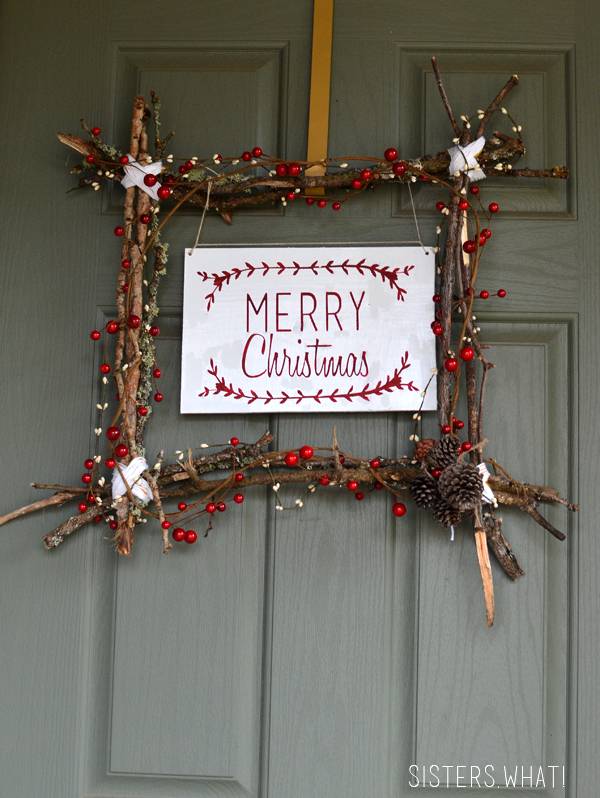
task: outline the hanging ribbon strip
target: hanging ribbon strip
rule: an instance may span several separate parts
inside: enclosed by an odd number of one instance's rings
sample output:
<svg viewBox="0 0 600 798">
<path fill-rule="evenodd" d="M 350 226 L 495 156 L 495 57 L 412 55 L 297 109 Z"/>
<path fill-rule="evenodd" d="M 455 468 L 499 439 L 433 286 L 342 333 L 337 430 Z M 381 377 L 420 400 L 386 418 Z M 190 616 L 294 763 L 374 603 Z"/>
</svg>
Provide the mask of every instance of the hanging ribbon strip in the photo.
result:
<svg viewBox="0 0 600 798">
<path fill-rule="evenodd" d="M 491 504 L 495 507 L 498 507 L 498 502 L 492 490 L 489 486 L 488 481 L 491 476 L 486 464 L 482 462 L 477 467 L 478 470 L 482 479 L 483 486 L 482 491 L 482 499 L 486 504 Z"/>
</svg>

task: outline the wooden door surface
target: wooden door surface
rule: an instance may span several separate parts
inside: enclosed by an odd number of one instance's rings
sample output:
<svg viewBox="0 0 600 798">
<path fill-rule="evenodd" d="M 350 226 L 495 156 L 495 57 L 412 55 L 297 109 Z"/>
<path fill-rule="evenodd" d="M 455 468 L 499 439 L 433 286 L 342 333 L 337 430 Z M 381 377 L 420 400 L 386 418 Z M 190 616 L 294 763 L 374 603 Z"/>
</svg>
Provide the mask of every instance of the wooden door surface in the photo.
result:
<svg viewBox="0 0 600 798">
<path fill-rule="evenodd" d="M 480 284 L 509 290 L 506 300 L 481 307 L 482 338 L 494 345 L 487 428 L 491 453 L 520 478 L 553 484 L 583 504 L 578 519 L 549 514 L 570 536 L 560 545 L 521 514 L 505 512 L 505 527 L 527 574 L 512 585 L 496 570 L 497 624 L 486 629 L 472 535 L 459 532 L 454 543 L 415 512 L 394 522 L 387 501 L 315 496 L 299 513 L 274 514 L 271 494 L 257 494 L 196 547 L 161 556 L 156 532 L 140 533 L 131 559 L 117 559 L 102 529 L 89 528 L 52 554 L 38 540 L 65 512 L 45 512 L 0 529 L 0 798 L 221 798 L 405 798 L 411 793 L 409 765 L 493 765 L 500 785 L 504 766 L 567 766 L 544 795 L 594 798 L 600 778 L 597 529 L 597 310 L 600 300 L 598 260 L 598 13 L 593 5 L 556 0 L 477 7 L 470 3 L 337 0 L 334 29 L 330 152 L 380 152 L 392 143 L 409 157 L 450 146 L 450 132 L 436 93 L 429 57 L 437 54 L 457 114 L 477 108 L 515 71 L 522 79 L 509 104 L 524 128 L 529 165 L 570 164 L 570 181 L 484 182 L 482 192 L 502 205 Z M 32 479 L 74 482 L 92 445 L 97 360 L 87 333 L 110 318 L 117 247 L 111 232 L 119 217 L 122 193 L 65 193 L 70 183 L 56 130 L 75 130 L 81 114 L 125 147 L 133 93 L 159 91 L 165 126 L 176 130 L 175 152 L 234 152 L 256 145 L 291 158 L 305 154 L 312 8 L 309 0 L 144 3 L 4 1 L 2 12 L 2 268 L 0 272 L 2 509 L 30 500 Z M 344 448 L 387 456 L 406 451 L 411 422 L 408 414 L 180 416 L 178 409 L 183 250 L 193 242 L 198 216 L 185 213 L 170 225 L 171 262 L 164 292 L 159 351 L 166 399 L 152 420 L 148 452 L 237 437 L 251 441 L 270 428 L 281 446 L 329 439 L 334 420 Z M 210 217 L 203 232 L 206 244 L 393 242 L 414 238 L 408 195 L 397 189 L 351 203 L 339 215 L 302 206 L 238 213 L 231 228 Z M 415 191 L 423 234 L 431 240 L 437 221 L 431 187 Z M 476 795 L 480 790 L 463 789 L 454 770 L 451 794 Z"/>
</svg>

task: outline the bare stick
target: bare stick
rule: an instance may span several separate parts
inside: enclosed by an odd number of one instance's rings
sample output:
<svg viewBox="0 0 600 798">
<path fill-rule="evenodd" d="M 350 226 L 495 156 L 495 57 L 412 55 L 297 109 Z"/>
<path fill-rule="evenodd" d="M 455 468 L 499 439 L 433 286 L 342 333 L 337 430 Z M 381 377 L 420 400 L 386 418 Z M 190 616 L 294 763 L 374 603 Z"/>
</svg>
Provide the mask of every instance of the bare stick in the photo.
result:
<svg viewBox="0 0 600 798">
<path fill-rule="evenodd" d="M 511 76 L 502 88 L 488 106 L 484 112 L 479 124 L 476 135 L 477 138 L 481 136 L 489 119 L 492 115 L 500 106 L 500 105 L 509 92 L 519 83 L 519 78 L 516 74 Z"/>
<path fill-rule="evenodd" d="M 461 131 L 452 109 L 443 84 L 436 57 L 432 56 L 431 61 L 439 93 L 443 104 L 456 137 L 461 136 Z"/>
<path fill-rule="evenodd" d="M 533 504 L 525 504 L 519 504 L 519 509 L 531 516 L 536 523 L 545 529 L 557 539 L 562 541 L 566 539 L 566 535 L 555 527 L 543 516 L 541 514 Z"/>
<path fill-rule="evenodd" d="M 517 560 L 508 541 L 504 536 L 502 532 L 502 520 L 489 513 L 484 516 L 484 525 L 487 537 L 488 543 L 494 554 L 499 564 L 508 577 L 514 581 L 525 574 Z"/>
<path fill-rule="evenodd" d="M 76 497 L 72 492 L 64 491 L 55 494 L 47 498 L 39 500 L 12 511 L 4 515 L 0 516 L 0 526 L 24 516 L 53 506 L 60 506 Z"/>
</svg>

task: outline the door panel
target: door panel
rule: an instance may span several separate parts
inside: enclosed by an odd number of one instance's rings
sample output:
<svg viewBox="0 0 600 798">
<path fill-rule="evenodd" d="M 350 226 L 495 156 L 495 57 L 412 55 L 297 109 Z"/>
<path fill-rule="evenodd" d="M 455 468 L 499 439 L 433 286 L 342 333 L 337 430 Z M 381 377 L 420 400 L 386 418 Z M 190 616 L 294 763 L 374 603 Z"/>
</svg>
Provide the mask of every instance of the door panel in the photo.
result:
<svg viewBox="0 0 600 798">
<path fill-rule="evenodd" d="M 578 500 L 578 460 L 585 462 L 580 489 L 582 519 L 570 518 L 566 544 L 550 539 L 524 516 L 506 511 L 505 526 L 527 576 L 513 585 L 495 568 L 497 621 L 486 630 L 474 546 L 467 528 L 454 541 L 416 513 L 393 522 L 386 500 L 353 501 L 341 491 L 326 497 L 287 487 L 284 504 L 303 498 L 303 510 L 275 514 L 272 491 L 257 492 L 194 547 L 162 558 L 156 529 L 140 530 L 132 559 L 117 560 L 102 530 L 88 529 L 50 555 L 36 541 L 65 515 L 64 510 L 31 517 L 0 530 L 0 798 L 148 798 L 246 796 L 257 798 L 407 798 L 409 764 L 567 764 L 567 787 L 546 788 L 546 795 L 593 798 L 598 780 L 598 588 L 594 539 L 596 496 L 596 363 L 598 168 L 592 137 L 598 128 L 595 86 L 597 10 L 556 0 L 537 7 L 508 0 L 489 28 L 464 33 L 473 6 L 460 0 L 451 11 L 436 3 L 336 1 L 329 151 L 379 153 L 392 142 L 410 156 L 450 146 L 450 132 L 436 94 L 428 57 L 436 52 L 457 114 L 486 102 L 512 71 L 523 79 L 508 104 L 524 127 L 529 166 L 570 164 L 571 181 L 484 181 L 482 192 L 502 205 L 480 282 L 491 289 L 507 286 L 510 296 L 478 313 L 493 362 L 485 427 L 490 453 L 519 478 L 551 484 Z M 68 194 L 64 152 L 53 138 L 56 130 L 74 130 L 79 114 L 104 128 L 108 140 L 127 142 L 131 96 L 155 88 L 161 95 L 164 127 L 177 131 L 172 151 L 187 155 L 240 150 L 255 144 L 293 158 L 305 153 L 312 6 L 311 2 L 172 2 L 168 7 L 138 2 L 42 6 L 6 0 L 1 29 L 5 149 L 3 208 L 4 268 L 0 271 L 3 459 L 2 508 L 30 501 L 32 479 L 72 482 L 91 448 L 98 357 L 85 332 L 112 316 L 116 247 L 111 231 L 120 213 L 121 191 Z M 171 258 L 162 296 L 160 352 L 165 398 L 148 428 L 148 453 L 228 440 L 232 434 L 251 441 L 270 428 L 281 446 L 329 440 L 334 422 L 345 449 L 389 456 L 406 451 L 410 414 L 375 414 L 193 417 L 178 414 L 183 249 L 195 239 L 198 215 L 185 211 L 168 228 Z M 339 215 L 302 206 L 238 213 L 231 228 L 209 217 L 202 240 L 207 244 L 397 242 L 416 237 L 405 191 L 382 191 L 349 203 Z M 430 186 L 414 190 L 423 236 L 431 239 L 437 220 Z M 565 513 L 552 509 L 549 517 L 565 529 Z"/>
</svg>

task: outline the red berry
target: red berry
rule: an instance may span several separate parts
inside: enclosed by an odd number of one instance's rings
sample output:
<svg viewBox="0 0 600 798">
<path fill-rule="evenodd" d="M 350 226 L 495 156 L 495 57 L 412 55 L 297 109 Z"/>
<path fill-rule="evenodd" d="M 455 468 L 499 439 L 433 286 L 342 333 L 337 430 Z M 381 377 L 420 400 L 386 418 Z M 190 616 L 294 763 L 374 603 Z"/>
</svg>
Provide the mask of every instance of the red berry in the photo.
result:
<svg viewBox="0 0 600 798">
<path fill-rule="evenodd" d="M 125 230 L 123 226 L 119 225 L 115 227 L 113 231 L 115 236 L 120 237 L 124 236 L 125 232 Z"/>
<path fill-rule="evenodd" d="M 469 189 L 470 193 L 475 196 L 479 194 L 480 193 L 480 189 L 478 185 L 476 184 L 472 184 Z"/>
<path fill-rule="evenodd" d="M 384 157 L 387 161 L 392 162 L 396 160 L 398 156 L 398 152 L 395 148 L 391 147 L 386 149 L 384 153 Z"/>
<path fill-rule="evenodd" d="M 94 164 L 96 161 L 96 157 L 92 154 L 88 154 L 85 159 L 88 164 Z"/>
<path fill-rule="evenodd" d="M 316 204 L 320 209 L 325 208 L 327 204 L 327 200 L 323 199 L 319 199 Z"/>
<path fill-rule="evenodd" d="M 122 285 L 122 291 L 123 293 L 127 293 L 129 289 L 129 284 L 128 282 L 124 282 Z"/>
<path fill-rule="evenodd" d="M 110 334 L 114 334 L 118 331 L 119 327 L 118 321 L 112 320 L 106 324 L 106 331 Z"/>
<path fill-rule="evenodd" d="M 483 233 L 479 234 L 478 242 L 480 247 L 483 247 L 487 243 L 487 239 Z"/>
<path fill-rule="evenodd" d="M 102 520 L 102 515 L 98 515 L 95 515 L 93 519 L 94 523 L 100 523 Z"/>
<path fill-rule="evenodd" d="M 380 467 L 381 465 L 381 460 L 378 458 L 374 458 L 372 459 L 371 459 L 369 464 L 372 469 L 376 469 Z"/>
<path fill-rule="evenodd" d="M 194 544 L 197 540 L 198 537 L 196 532 L 193 530 L 186 530 L 184 538 L 186 543 L 190 544 Z"/>
<path fill-rule="evenodd" d="M 499 212 L 500 208 L 499 204 L 496 202 L 492 202 L 488 204 L 488 209 L 490 213 L 494 214 Z"/>
<path fill-rule="evenodd" d="M 404 516 L 407 512 L 407 508 L 405 504 L 401 502 L 395 502 L 392 506 L 392 512 L 394 516 L 399 517 Z"/>
<path fill-rule="evenodd" d="M 292 201 L 293 201 L 296 199 L 296 195 L 297 196 L 295 191 L 288 191 L 286 195 L 287 200 Z"/>
<path fill-rule="evenodd" d="M 123 165 L 127 165 L 129 162 L 129 157 L 126 155 L 122 155 L 121 157 L 120 155 L 119 162 Z"/>
<path fill-rule="evenodd" d="M 168 530 L 172 525 L 170 521 L 166 520 L 164 520 L 163 522 L 162 520 L 161 526 L 163 529 Z"/>
<path fill-rule="evenodd" d="M 297 465 L 299 460 L 298 454 L 295 452 L 289 452 L 284 456 L 284 461 L 287 466 L 292 467 Z"/>
<path fill-rule="evenodd" d="M 121 262 L 121 266 L 124 270 L 128 270 L 131 266 L 131 260 L 128 258 L 123 258 Z"/>
<path fill-rule="evenodd" d="M 151 219 L 151 215 L 147 213 L 145 213 L 140 215 L 139 220 L 141 224 L 147 225 L 150 223 Z"/>
<path fill-rule="evenodd" d="M 94 466 L 94 460 L 90 458 L 89 458 L 84 461 L 84 467 L 88 470 L 92 470 Z"/>
<path fill-rule="evenodd" d="M 443 328 L 442 324 L 438 321 L 439 322 L 434 322 L 432 325 L 432 330 L 435 336 L 441 336 L 443 333 Z"/>
<path fill-rule="evenodd" d="M 116 461 L 112 458 L 106 458 L 105 463 L 106 467 L 110 469 L 114 469 L 116 465 Z"/>
<path fill-rule="evenodd" d="M 147 416 L 149 411 L 147 406 L 143 405 L 141 405 L 137 407 L 137 412 L 139 416 L 143 417 Z"/>
<path fill-rule="evenodd" d="M 453 428 L 457 430 L 459 430 L 463 429 L 465 425 L 463 421 L 459 419 L 453 419 Z"/>
<path fill-rule="evenodd" d="M 470 346 L 466 346 L 461 349 L 459 353 L 460 357 L 464 362 L 472 361 L 475 355 L 474 349 Z"/>
<path fill-rule="evenodd" d="M 314 204 L 315 203 L 315 199 L 312 197 L 306 197 L 305 200 L 306 204 L 310 206 Z"/>
<path fill-rule="evenodd" d="M 456 372 L 458 368 L 458 361 L 453 357 L 447 357 L 444 362 L 444 368 L 449 372 Z"/>
<path fill-rule="evenodd" d="M 497 291 L 497 295 L 499 298 L 503 298 L 506 297 L 507 293 L 508 292 L 504 289 L 500 289 Z"/>
<path fill-rule="evenodd" d="M 151 326 L 148 332 L 152 337 L 156 337 L 160 335 L 160 329 L 158 326 L 154 325 L 152 326 Z"/>
<path fill-rule="evenodd" d="M 184 164 L 183 164 L 179 166 L 178 169 L 179 174 L 183 175 L 187 173 L 187 171 L 189 171 Z"/>
<path fill-rule="evenodd" d="M 464 210 L 462 211 L 468 210 L 469 206 L 469 202 L 465 199 L 461 199 L 459 202 L 459 206 L 460 210 Z"/>
<path fill-rule="evenodd" d="M 359 485 L 358 481 L 354 480 L 348 480 L 346 484 L 347 489 L 350 491 L 356 491 Z"/>
<path fill-rule="evenodd" d="M 251 160 L 252 159 L 252 155 L 250 151 L 244 151 L 241 156 L 241 159 L 246 162 Z"/>
<path fill-rule="evenodd" d="M 259 158 L 263 155 L 263 151 L 261 147 L 257 146 L 255 146 L 252 150 L 252 154 L 254 158 Z"/>
<path fill-rule="evenodd" d="M 384 486 L 382 482 L 376 481 L 374 484 L 374 490 L 383 490 L 384 488 Z"/>
<path fill-rule="evenodd" d="M 446 209 L 446 204 L 442 201 L 438 201 L 435 206 L 438 211 L 441 212 Z"/>
<path fill-rule="evenodd" d="M 229 442 L 231 446 L 236 447 L 239 445 L 240 441 L 240 439 L 239 438 L 234 436 L 235 437 L 231 437 Z"/>
<path fill-rule="evenodd" d="M 84 513 L 87 511 L 88 507 L 87 503 L 85 502 L 80 502 L 78 506 L 78 509 L 80 513 Z"/>
<path fill-rule="evenodd" d="M 92 127 L 90 132 L 93 136 L 98 137 L 101 133 L 101 128 L 96 126 L 97 127 Z"/>
<path fill-rule="evenodd" d="M 140 317 L 134 314 L 130 314 L 128 318 L 128 325 L 131 329 L 135 329 L 139 328 L 141 324 L 141 320 Z"/>
<path fill-rule="evenodd" d="M 157 194 L 160 200 L 164 200 L 168 199 L 172 192 L 168 185 L 163 185 L 157 190 Z"/>
<path fill-rule="evenodd" d="M 114 451 L 115 451 L 116 456 L 119 458 L 125 458 L 129 453 L 128 447 L 125 444 L 121 443 L 116 446 Z"/>
<path fill-rule="evenodd" d="M 82 474 L 81 479 L 81 481 L 85 484 L 90 484 L 92 481 L 92 476 L 91 474 L 86 472 L 87 473 Z"/>
<path fill-rule="evenodd" d="M 461 443 L 460 450 L 462 452 L 467 452 L 471 450 L 472 448 L 472 444 L 468 441 Z"/>
<path fill-rule="evenodd" d="M 299 449 L 299 454 L 302 459 L 308 460 L 312 458 L 314 454 L 314 450 L 312 446 L 308 445 L 304 445 Z"/>
<path fill-rule="evenodd" d="M 182 542 L 185 538 L 185 531 L 184 529 L 180 527 L 175 527 L 172 533 L 172 537 L 174 541 L 178 542 Z"/>
<path fill-rule="evenodd" d="M 244 480 L 244 475 L 242 472 L 239 472 L 235 473 L 234 479 L 236 482 L 240 482 Z"/>
<path fill-rule="evenodd" d="M 155 379 L 159 379 L 161 376 L 161 372 L 160 368 L 156 367 L 153 370 L 153 376 Z"/>
<path fill-rule="evenodd" d="M 337 201 L 336 201 L 332 203 L 332 210 L 337 211 L 339 211 L 340 210 L 342 206 L 341 202 Z"/>
<path fill-rule="evenodd" d="M 447 435 L 445 434 L 450 434 L 452 430 L 450 425 L 449 424 L 445 424 L 441 426 L 441 430 L 442 434 Z"/>
<path fill-rule="evenodd" d="M 366 168 L 361 171 L 360 175 L 362 180 L 366 181 L 370 181 L 373 177 L 373 173 L 371 169 Z"/>
<path fill-rule="evenodd" d="M 430 473 L 433 478 L 437 479 L 441 476 L 442 470 L 443 469 L 437 468 L 432 468 Z"/>
<path fill-rule="evenodd" d="M 489 298 L 489 291 L 485 290 L 482 290 L 479 295 L 481 299 L 483 299 L 485 300 Z"/>
<path fill-rule="evenodd" d="M 221 501 L 217 503 L 216 506 L 217 511 L 222 512 L 223 512 L 226 510 L 226 506 L 225 502 Z"/>
<path fill-rule="evenodd" d="M 291 163 L 293 164 L 289 164 L 287 168 L 287 172 L 290 176 L 294 176 L 294 177 L 298 176 L 301 172 L 301 167 L 300 165 L 296 163 Z"/>
<path fill-rule="evenodd" d="M 354 495 L 356 500 L 361 501 L 363 500 L 365 496 L 363 492 L 361 491 L 356 491 Z"/>
<path fill-rule="evenodd" d="M 288 168 L 287 164 L 283 163 L 278 163 L 275 169 L 277 175 L 281 177 L 287 176 L 288 172 Z"/>
<path fill-rule="evenodd" d="M 213 514 L 216 510 L 217 508 L 216 503 L 212 502 L 208 502 L 205 507 L 206 512 L 210 514 Z"/>
<path fill-rule="evenodd" d="M 239 504 L 243 503 L 244 499 L 244 495 L 240 493 L 238 493 L 233 496 L 233 501 L 238 504 Z"/>
<path fill-rule="evenodd" d="M 432 301 L 437 304 L 441 303 L 441 300 L 442 298 L 440 294 L 434 294 L 432 297 Z"/>
<path fill-rule="evenodd" d="M 148 187 L 154 187 L 158 181 L 158 178 L 153 174 L 146 174 L 143 180 L 144 184 Z"/>
<path fill-rule="evenodd" d="M 463 251 L 468 254 L 471 254 L 475 252 L 477 248 L 477 244 L 474 240 L 468 239 L 463 244 Z"/>
<path fill-rule="evenodd" d="M 324 475 L 319 478 L 319 483 L 323 486 L 328 486 L 330 483 L 330 477 L 326 475 Z"/>
<path fill-rule="evenodd" d="M 406 164 L 401 161 L 393 164 L 392 169 L 393 173 L 397 176 L 403 176 L 406 171 Z"/>
<path fill-rule="evenodd" d="M 104 375 L 110 373 L 111 369 L 110 365 L 107 363 L 102 363 L 99 368 L 100 372 Z"/>
<path fill-rule="evenodd" d="M 92 330 L 90 333 L 90 337 L 93 341 L 97 341 L 101 338 L 101 334 L 100 331 L 96 330 Z"/>
<path fill-rule="evenodd" d="M 118 528 L 118 524 L 117 521 L 113 520 L 112 519 L 109 523 L 109 526 L 111 530 L 115 530 Z"/>
<path fill-rule="evenodd" d="M 358 179 L 353 179 L 351 183 L 351 187 L 356 190 L 360 190 L 362 188 L 363 184 L 362 180 Z"/>
<path fill-rule="evenodd" d="M 339 457 L 339 461 L 342 466 L 345 462 L 345 456 L 340 454 Z"/>
<path fill-rule="evenodd" d="M 164 398 L 164 396 L 161 392 L 157 391 L 154 395 L 154 400 L 158 403 L 162 402 Z"/>
<path fill-rule="evenodd" d="M 492 233 L 491 229 L 487 228 L 482 228 L 481 233 L 486 239 L 490 239 L 492 237 Z"/>
</svg>

